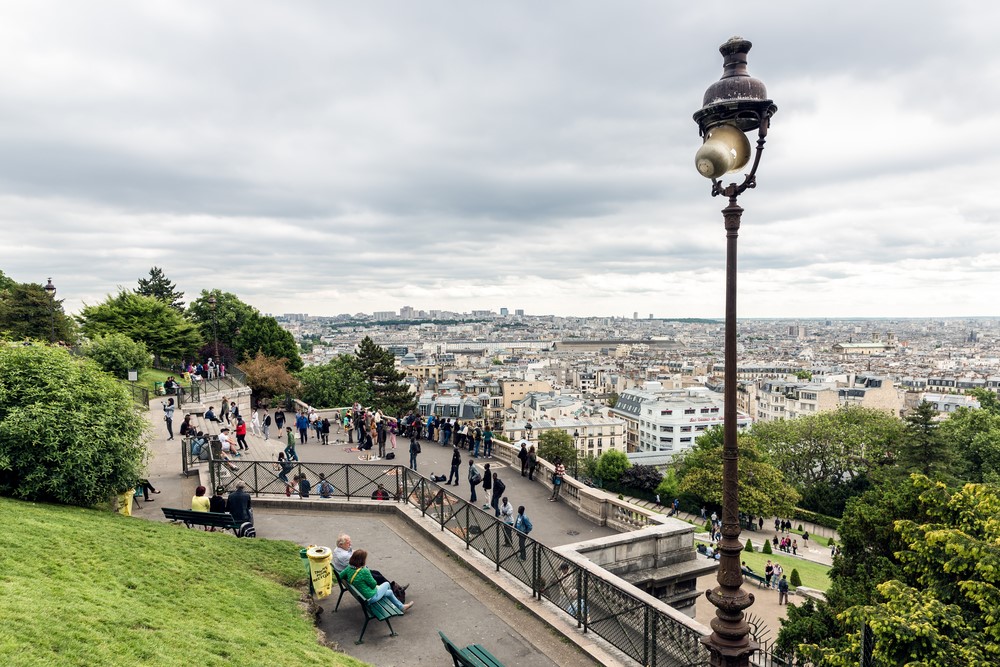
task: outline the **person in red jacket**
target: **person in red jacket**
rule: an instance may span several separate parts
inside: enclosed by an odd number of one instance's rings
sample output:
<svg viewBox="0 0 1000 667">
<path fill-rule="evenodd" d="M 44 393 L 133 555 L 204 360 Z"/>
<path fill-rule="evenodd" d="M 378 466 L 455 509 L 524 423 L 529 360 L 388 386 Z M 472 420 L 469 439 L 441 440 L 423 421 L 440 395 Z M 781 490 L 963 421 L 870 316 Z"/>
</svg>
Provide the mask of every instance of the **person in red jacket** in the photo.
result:
<svg viewBox="0 0 1000 667">
<path fill-rule="evenodd" d="M 237 422 L 235 431 L 238 444 L 241 450 L 247 450 L 248 446 L 246 440 L 247 425 L 246 424 L 242 417 L 237 417 Z"/>
</svg>

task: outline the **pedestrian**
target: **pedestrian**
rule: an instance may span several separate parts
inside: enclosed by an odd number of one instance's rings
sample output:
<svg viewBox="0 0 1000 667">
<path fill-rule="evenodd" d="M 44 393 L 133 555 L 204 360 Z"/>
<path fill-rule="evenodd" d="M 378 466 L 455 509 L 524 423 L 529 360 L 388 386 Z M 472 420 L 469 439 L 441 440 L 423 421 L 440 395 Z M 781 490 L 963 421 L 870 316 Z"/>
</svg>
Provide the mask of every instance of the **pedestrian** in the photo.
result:
<svg viewBox="0 0 1000 667">
<path fill-rule="evenodd" d="M 524 477 L 526 476 L 526 471 L 528 460 L 528 456 L 527 447 L 526 443 L 522 442 L 520 446 L 520 450 L 517 455 L 520 462 L 520 468 L 521 476 Z"/>
<path fill-rule="evenodd" d="M 246 423 L 241 416 L 237 416 L 235 430 L 238 446 L 242 450 L 248 450 L 248 446 L 246 440 L 247 427 Z"/>
<path fill-rule="evenodd" d="M 296 441 L 291 427 L 286 427 L 286 445 L 284 452 L 288 459 L 297 461 L 299 460 L 295 450 Z"/>
<path fill-rule="evenodd" d="M 797 540 L 793 539 L 792 542 L 792 551 L 793 555 L 797 555 Z"/>
<path fill-rule="evenodd" d="M 783 527 L 783 523 L 780 519 L 776 518 L 775 519 L 775 532 L 780 532 Z"/>
<path fill-rule="evenodd" d="M 778 591 L 779 597 L 778 602 L 779 606 L 783 604 L 787 605 L 788 599 L 789 584 L 785 575 L 782 575 L 781 579 L 778 583 Z"/>
<path fill-rule="evenodd" d="M 458 448 L 454 446 L 451 462 L 451 468 L 448 480 L 446 484 L 449 485 L 459 485 L 459 480 L 460 474 L 459 469 L 461 462 L 461 455 Z M 452 481 L 454 478 L 454 484 Z"/>
<path fill-rule="evenodd" d="M 267 409 L 265 408 L 261 422 L 262 428 L 262 433 L 265 440 L 269 440 L 269 432 L 272 421 L 272 419 Z"/>
<path fill-rule="evenodd" d="M 806 531 L 802 533 L 804 547 L 806 545 L 809 537 L 809 535 L 808 531 Z"/>
<path fill-rule="evenodd" d="M 514 524 L 514 528 L 519 531 L 518 537 L 519 543 L 519 557 L 521 561 L 526 561 L 526 536 L 530 533 L 533 528 L 531 521 L 525 514 L 525 508 L 523 505 L 518 507 L 517 514 Z"/>
<path fill-rule="evenodd" d="M 471 494 L 470 497 L 470 502 L 474 504 L 477 502 L 476 487 L 479 484 L 483 481 L 482 474 L 479 469 L 475 464 L 474 459 L 470 458 L 467 478 L 470 485 Z"/>
<path fill-rule="evenodd" d="M 783 568 L 780 563 L 776 562 L 774 563 L 773 581 L 776 588 L 780 578 L 783 574 Z"/>
<path fill-rule="evenodd" d="M 528 480 L 533 482 L 533 474 L 537 466 L 537 456 L 534 445 L 530 445 L 528 452 Z"/>
<path fill-rule="evenodd" d="M 501 520 L 504 525 L 504 530 L 505 542 L 508 547 L 512 545 L 511 536 L 512 538 L 511 530 L 514 524 L 514 510 L 507 497 L 503 497 L 499 507 Z"/>
<path fill-rule="evenodd" d="M 175 407 L 173 398 L 169 398 L 166 403 L 162 405 L 163 413 L 164 411 L 164 419 L 169 436 L 167 440 L 173 440 L 174 436 L 172 428 L 172 424 Z"/>
<path fill-rule="evenodd" d="M 353 437 L 354 429 L 352 423 L 352 418 L 349 413 L 345 413 L 343 420 L 343 427 L 348 436 L 348 444 L 353 444 Z"/>
<path fill-rule="evenodd" d="M 484 493 L 484 499 L 483 510 L 491 508 L 488 502 L 490 499 L 490 494 L 492 489 L 493 479 L 493 475 L 491 469 L 491 464 L 488 463 L 484 465 L 482 486 Z"/>
<path fill-rule="evenodd" d="M 253 412 L 249 430 L 253 436 L 258 436 L 262 435 L 262 428 L 261 424 L 258 410 L 254 410 Z"/>
<path fill-rule="evenodd" d="M 300 412 L 296 418 L 296 426 L 299 432 L 300 444 L 307 444 L 308 436 L 309 421 L 305 412 Z"/>
<path fill-rule="evenodd" d="M 287 459 L 285 452 L 279 452 L 277 456 L 277 461 L 274 465 L 274 469 L 277 473 L 277 478 L 282 481 L 285 487 L 285 495 L 290 496 L 293 490 L 293 486 L 287 475 L 293 470 L 295 466 L 291 461 Z"/>
<path fill-rule="evenodd" d="M 231 413 L 229 405 L 229 401 L 227 397 L 223 396 L 221 400 L 220 412 L 220 416 L 222 420 L 226 421 L 227 424 L 231 424 Z"/>
<path fill-rule="evenodd" d="M 286 416 L 284 412 L 279 405 L 274 414 L 274 423 L 278 432 L 279 439 L 283 431 L 286 418 Z"/>
<path fill-rule="evenodd" d="M 389 439 L 392 449 L 396 449 L 396 437 L 398 432 L 399 426 L 398 421 L 392 419 L 389 424 Z"/>
<path fill-rule="evenodd" d="M 550 498 L 550 502 L 556 502 L 559 497 L 565 474 L 565 466 L 563 465 L 562 458 L 557 456 L 554 463 L 555 467 L 552 477 L 553 490 Z"/>
<path fill-rule="evenodd" d="M 707 509 L 703 506 L 700 510 L 700 519 L 705 520 L 707 519 Z"/>
<path fill-rule="evenodd" d="M 758 522 L 759 530 L 763 531 L 764 520 L 762 516 L 760 516 Z"/>
<path fill-rule="evenodd" d="M 492 458 L 494 434 L 488 424 L 484 428 L 482 435 L 484 444 L 484 453 L 486 458 Z"/>
<path fill-rule="evenodd" d="M 765 587 L 770 588 L 772 579 L 774 572 L 774 566 L 771 560 L 767 560 L 767 562 L 764 570 L 765 574 Z"/>
<path fill-rule="evenodd" d="M 331 423 L 328 418 L 324 417 L 320 423 L 321 425 L 321 443 L 324 445 L 329 445 L 329 438 L 331 427 Z M 380 445 L 384 450 L 384 442 Z"/>
<path fill-rule="evenodd" d="M 417 470 L 417 457 L 421 450 L 419 441 L 417 437 L 413 436 L 410 441 L 409 451 L 410 455 L 410 468 L 415 471 Z"/>
<path fill-rule="evenodd" d="M 493 473 L 493 479 L 491 503 L 495 513 L 495 517 L 500 517 L 501 514 L 499 505 L 499 501 L 506 489 L 505 485 L 499 477 L 497 473 Z"/>
</svg>

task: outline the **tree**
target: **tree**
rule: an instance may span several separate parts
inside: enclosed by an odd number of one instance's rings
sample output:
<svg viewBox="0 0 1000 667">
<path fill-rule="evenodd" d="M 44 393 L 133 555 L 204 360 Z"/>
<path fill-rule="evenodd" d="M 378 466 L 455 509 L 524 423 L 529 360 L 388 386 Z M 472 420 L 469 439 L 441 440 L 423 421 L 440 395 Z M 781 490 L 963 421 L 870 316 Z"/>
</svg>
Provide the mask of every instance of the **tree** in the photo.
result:
<svg viewBox="0 0 1000 667">
<path fill-rule="evenodd" d="M 892 458 L 900 446 L 904 431 L 903 424 L 894 416 L 884 412 L 858 406 L 849 406 L 837 410 L 794 419 L 756 423 L 750 432 L 792 485 L 803 495 L 803 506 L 807 509 L 839 517 L 848 498 L 861 492 L 867 487 L 867 476 L 873 466 L 879 465 Z"/>
<path fill-rule="evenodd" d="M 365 379 L 371 393 L 373 405 L 388 414 L 400 414 L 416 408 L 416 400 L 408 385 L 403 382 L 405 376 L 396 370 L 393 355 L 378 345 L 366 335 L 359 345 L 354 358 L 355 366 Z"/>
<path fill-rule="evenodd" d="M 785 482 L 782 474 L 771 462 L 768 456 L 750 434 L 739 433 L 739 508 L 741 512 L 753 515 L 772 516 L 786 516 L 791 514 L 800 496 L 794 488 Z M 689 493 L 705 502 L 720 506 L 723 504 L 722 482 L 723 476 L 723 431 L 721 427 L 714 427 L 697 439 L 695 447 L 685 453 L 677 467 L 681 493 Z"/>
<path fill-rule="evenodd" d="M 986 482 L 993 483 L 1000 483 L 1000 414 L 994 413 L 990 408 L 972 409 L 961 407 L 956 410 L 940 424 L 939 435 L 941 440 L 954 446 L 957 459 L 954 471 L 960 479 L 976 483 Z"/>
<path fill-rule="evenodd" d="M 139 278 L 136 293 L 143 296 L 153 297 L 167 304 L 180 313 L 184 314 L 184 306 L 183 299 L 184 293 L 176 290 L 176 284 L 167 279 L 163 272 L 159 267 L 154 266 L 150 269 L 149 278 Z"/>
<path fill-rule="evenodd" d="M 241 368 L 246 376 L 246 382 L 252 389 L 255 396 L 259 399 L 264 399 L 288 394 L 293 392 L 299 387 L 299 382 L 287 369 L 286 360 L 267 356 L 259 351 L 254 357 L 243 362 Z"/>
<path fill-rule="evenodd" d="M 83 345 L 83 354 L 92 359 L 105 371 L 120 379 L 128 379 L 128 370 L 135 370 L 140 372 L 151 365 L 151 356 L 143 343 L 134 341 L 124 334 L 116 333 L 111 333 L 105 336 L 98 335 Z"/>
<path fill-rule="evenodd" d="M 192 354 L 202 343 L 202 339 L 196 327 L 170 306 L 156 298 L 139 295 L 122 289 L 115 298 L 109 295 L 105 301 L 95 306 L 85 306 L 78 317 L 83 332 L 91 337 L 113 333 L 121 333 L 138 342 L 143 342 L 149 351 L 159 359 L 179 359 Z"/>
<path fill-rule="evenodd" d="M 877 602 L 851 606 L 838 617 L 849 630 L 846 645 L 830 648 L 813 647 L 812 655 L 824 657 L 826 664 L 847 666 L 859 653 L 861 624 L 868 623 L 874 636 L 875 665 L 984 665 L 1000 663 L 1000 617 L 995 613 L 1000 606 L 1000 529 L 996 517 L 1000 512 L 1000 489 L 992 485 L 967 484 L 955 492 L 923 475 L 914 475 L 907 484 L 918 491 L 920 512 L 894 522 L 894 529 L 904 546 L 898 555 L 901 576 L 879 583 Z"/>
<path fill-rule="evenodd" d="M 299 371 L 304 367 L 298 351 L 298 347 L 291 333 L 278 324 L 275 318 L 255 313 L 246 319 L 234 342 L 234 347 L 240 361 L 254 357 L 259 353 L 272 358 L 284 359 L 288 371 L 293 373 Z"/>
<path fill-rule="evenodd" d="M 619 399 L 619 395 L 617 391 L 612 391 L 607 400 L 607 406 L 612 408 L 615 407 Z"/>
<path fill-rule="evenodd" d="M 0 331 L 4 331 L 11 340 L 20 340 L 33 339 L 47 342 L 51 340 L 72 343 L 76 341 L 76 329 L 74 321 L 63 312 L 62 300 L 53 300 L 40 284 L 30 283 L 17 283 L 4 276 L 4 280 L 0 282 Z"/>
<path fill-rule="evenodd" d="M 623 488 L 636 490 L 644 493 L 651 494 L 655 492 L 664 477 L 655 467 L 647 465 L 631 465 L 621 476 L 620 483 Z"/>
<path fill-rule="evenodd" d="M 623 486 L 621 479 L 622 475 L 632 466 L 625 453 L 615 450 L 609 450 L 601 454 L 597 461 L 597 474 L 604 484 L 619 487 Z"/>
<path fill-rule="evenodd" d="M 147 421 L 136 409 L 127 389 L 87 359 L 72 356 L 65 349 L 35 345 L 28 346 L 7 344 L 0 347 L 0 495 L 35 501 L 91 506 L 136 486 L 144 467 L 147 452 L 143 440 Z"/>
<path fill-rule="evenodd" d="M 252 316 L 258 313 L 257 309 L 242 301 L 234 294 L 215 289 L 210 291 L 202 290 L 199 297 L 190 303 L 186 312 L 187 317 L 198 327 L 204 340 L 214 343 L 216 333 L 221 347 L 236 349 L 235 341 L 241 329 Z M 213 331 L 213 311 L 209 302 L 213 296 L 216 300 L 214 318 L 215 327 Z M 257 350 L 251 350 L 248 356 L 253 357 Z"/>
<path fill-rule="evenodd" d="M 954 451 L 951 443 L 942 439 L 938 434 L 939 425 L 936 420 L 937 412 L 929 402 L 923 400 L 913 412 L 906 417 L 906 437 L 899 452 L 899 467 L 906 472 L 914 472 L 929 476 L 939 476 L 951 473 L 950 466 L 954 457 Z"/>
<path fill-rule="evenodd" d="M 657 486 L 654 492 L 662 498 L 676 498 L 679 494 L 679 482 L 675 470 L 670 467 Z"/>
<path fill-rule="evenodd" d="M 562 459 L 564 465 L 575 474 L 578 466 L 578 452 L 573 441 L 573 437 L 566 431 L 561 429 L 553 429 L 542 432 L 539 436 L 539 442 L 537 456 L 553 464 L 558 457 Z"/>
<path fill-rule="evenodd" d="M 307 366 L 296 375 L 301 385 L 299 398 L 309 405 L 324 408 L 331 408 L 352 405 L 356 402 L 362 405 L 371 405 L 373 400 L 371 389 L 364 376 L 354 363 L 354 358 L 349 355 L 340 355 L 321 365 Z"/>
</svg>

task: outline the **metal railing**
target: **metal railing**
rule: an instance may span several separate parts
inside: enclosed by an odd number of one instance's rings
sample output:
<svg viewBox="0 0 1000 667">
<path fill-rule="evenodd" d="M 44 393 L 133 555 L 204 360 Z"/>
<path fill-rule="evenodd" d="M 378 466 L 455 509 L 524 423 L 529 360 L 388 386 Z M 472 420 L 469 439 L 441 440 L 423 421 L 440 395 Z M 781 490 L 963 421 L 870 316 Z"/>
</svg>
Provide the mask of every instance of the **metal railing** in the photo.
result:
<svg viewBox="0 0 1000 667">
<path fill-rule="evenodd" d="M 149 405 L 149 390 L 143 386 L 139 386 L 132 382 L 122 381 L 121 383 L 128 389 L 133 400 L 136 404 L 148 409 Z"/>
<path fill-rule="evenodd" d="M 701 643 L 702 633 L 613 580 L 589 569 L 506 524 L 438 484 L 401 465 L 316 463 L 296 462 L 286 474 L 273 462 L 237 460 L 230 461 L 209 461 L 212 486 L 222 486 L 228 491 L 241 481 L 252 494 L 285 494 L 286 483 L 279 475 L 304 474 L 313 482 L 313 494 L 320 472 L 334 486 L 333 497 L 346 499 L 381 497 L 380 490 L 384 490 L 386 500 L 406 503 L 463 541 L 468 549 L 475 549 L 495 565 L 520 581 L 539 599 L 546 599 L 572 618 L 584 632 L 593 632 L 644 666 L 708 666 L 708 653 Z"/>
</svg>

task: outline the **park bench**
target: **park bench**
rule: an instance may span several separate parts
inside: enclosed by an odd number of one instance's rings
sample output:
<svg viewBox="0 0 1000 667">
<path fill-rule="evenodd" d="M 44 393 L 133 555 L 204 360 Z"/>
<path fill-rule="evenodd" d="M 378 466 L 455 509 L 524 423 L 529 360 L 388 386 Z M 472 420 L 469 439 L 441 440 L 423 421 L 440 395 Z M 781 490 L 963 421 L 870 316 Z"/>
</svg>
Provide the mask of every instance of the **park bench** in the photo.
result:
<svg viewBox="0 0 1000 667">
<path fill-rule="evenodd" d="M 744 569 L 742 572 L 745 578 L 749 580 L 753 581 L 758 584 L 759 587 L 766 587 L 766 581 L 764 577 L 755 573 L 748 571 Z"/>
<path fill-rule="evenodd" d="M 348 584 L 340 576 L 336 569 L 331 567 L 340 590 L 340 594 L 339 596 L 334 610 L 335 612 L 339 610 L 339 606 L 344 594 L 348 592 Z"/>
<path fill-rule="evenodd" d="M 484 647 L 478 644 L 471 644 L 461 649 L 450 640 L 442 631 L 438 632 L 447 651 L 452 658 L 454 667 L 504 667 L 503 664 Z"/>
<path fill-rule="evenodd" d="M 220 528 L 233 531 L 237 535 L 240 525 L 229 513 L 203 512 L 171 508 L 162 508 L 165 518 L 174 522 L 182 522 L 189 528 L 195 525 Z"/>
<path fill-rule="evenodd" d="M 334 571 L 339 584 L 358 601 L 364 611 L 365 619 L 359 638 L 355 643 L 362 644 L 364 634 L 371 619 L 385 622 L 390 630 L 390 636 L 397 636 L 391 625 L 390 617 L 403 616 L 403 612 L 387 599 L 383 598 L 373 602 L 366 600 L 354 586 L 340 578 L 339 574 Z M 341 600 L 338 599 L 337 608 Z M 341 597 L 344 595 L 342 590 Z"/>
</svg>

